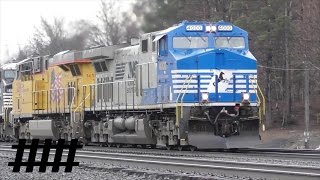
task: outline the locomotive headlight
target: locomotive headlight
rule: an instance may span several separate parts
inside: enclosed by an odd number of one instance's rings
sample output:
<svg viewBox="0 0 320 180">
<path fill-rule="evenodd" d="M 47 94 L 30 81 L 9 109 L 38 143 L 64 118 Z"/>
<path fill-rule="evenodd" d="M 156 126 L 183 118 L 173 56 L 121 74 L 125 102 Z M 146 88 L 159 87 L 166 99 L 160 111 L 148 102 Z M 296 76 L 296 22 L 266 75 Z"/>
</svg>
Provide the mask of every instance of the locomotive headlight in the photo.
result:
<svg viewBox="0 0 320 180">
<path fill-rule="evenodd" d="M 202 94 L 202 101 L 204 102 L 208 102 L 209 98 L 209 93 L 205 92 L 203 93 Z"/>
<path fill-rule="evenodd" d="M 216 32 L 216 26 L 207 25 L 205 28 L 206 30 L 206 32 Z"/>
<path fill-rule="evenodd" d="M 250 97 L 250 94 L 248 93 L 242 93 L 242 100 L 245 101 L 249 101 Z"/>
</svg>

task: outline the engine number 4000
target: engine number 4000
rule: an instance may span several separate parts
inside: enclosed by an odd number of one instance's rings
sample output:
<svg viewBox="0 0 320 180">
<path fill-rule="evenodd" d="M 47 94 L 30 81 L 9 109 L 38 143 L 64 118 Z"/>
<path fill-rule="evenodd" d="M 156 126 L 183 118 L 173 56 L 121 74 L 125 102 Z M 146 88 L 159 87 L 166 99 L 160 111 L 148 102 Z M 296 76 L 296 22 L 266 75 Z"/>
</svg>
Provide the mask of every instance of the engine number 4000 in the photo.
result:
<svg viewBox="0 0 320 180">
<path fill-rule="evenodd" d="M 203 26 L 201 25 L 187 25 L 186 27 L 186 31 L 203 31 Z"/>
</svg>

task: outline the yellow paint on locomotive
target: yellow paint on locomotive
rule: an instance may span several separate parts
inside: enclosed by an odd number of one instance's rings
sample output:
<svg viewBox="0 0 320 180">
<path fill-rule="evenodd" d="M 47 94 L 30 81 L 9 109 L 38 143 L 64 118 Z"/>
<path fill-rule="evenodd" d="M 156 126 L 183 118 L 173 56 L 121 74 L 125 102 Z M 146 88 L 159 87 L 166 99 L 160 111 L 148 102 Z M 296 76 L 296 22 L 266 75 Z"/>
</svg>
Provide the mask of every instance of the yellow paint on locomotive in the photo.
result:
<svg viewBox="0 0 320 180">
<path fill-rule="evenodd" d="M 69 113 L 70 111 L 74 112 L 78 112 L 82 111 L 84 105 L 89 107 L 89 98 L 85 99 L 85 103 L 83 103 L 84 97 L 88 96 L 89 92 L 83 92 L 83 85 L 93 84 L 95 81 L 95 73 L 94 68 L 90 61 L 75 63 L 72 64 L 77 64 L 80 70 L 80 74 L 76 76 L 73 76 L 68 65 L 63 66 L 66 68 L 61 68 L 61 65 L 55 65 L 50 67 L 42 73 L 36 73 L 29 77 L 22 77 L 13 82 L 13 110 L 12 112 L 15 117 L 31 117 L 38 114 L 41 115 L 59 113 Z"/>
<path fill-rule="evenodd" d="M 18 114 L 22 117 L 29 117 L 32 115 L 30 114 L 32 111 L 32 95 L 31 97 L 32 91 L 32 81 L 26 80 L 20 79 L 22 80 L 15 80 L 13 83 L 13 107 L 12 114 Z"/>
</svg>

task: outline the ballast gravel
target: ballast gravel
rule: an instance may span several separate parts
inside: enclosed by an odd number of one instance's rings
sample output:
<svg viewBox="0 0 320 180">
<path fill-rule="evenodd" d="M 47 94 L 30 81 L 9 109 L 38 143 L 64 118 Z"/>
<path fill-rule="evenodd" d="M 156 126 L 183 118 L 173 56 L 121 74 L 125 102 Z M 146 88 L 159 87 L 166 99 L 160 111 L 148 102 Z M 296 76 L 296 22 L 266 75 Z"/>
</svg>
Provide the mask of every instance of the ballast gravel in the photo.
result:
<svg viewBox="0 0 320 180">
<path fill-rule="evenodd" d="M 109 148 L 105 147 L 103 148 L 91 146 L 92 147 L 88 146 L 83 149 L 92 152 L 104 152 L 121 153 L 128 154 L 149 155 L 162 156 L 173 157 L 177 157 L 194 158 L 206 160 L 215 160 L 235 162 L 245 162 L 260 163 L 280 165 L 287 165 L 313 167 L 320 167 L 320 160 L 318 159 L 311 160 L 301 159 L 295 160 L 291 159 L 285 159 L 281 157 L 277 158 L 273 158 L 272 154 L 269 158 L 268 154 L 264 156 L 251 154 L 227 154 L 219 153 L 201 152 L 195 151 L 197 152 L 191 152 L 185 151 L 179 152 L 174 150 L 169 152 L 165 150 L 149 149 L 125 148 L 118 149 L 116 148 Z"/>
<path fill-rule="evenodd" d="M 56 180 L 60 179 L 65 180 L 90 180 L 94 179 L 115 180 L 167 180 L 171 179 L 178 180 L 190 180 L 194 179 L 213 180 L 225 180 L 234 179 L 251 180 L 255 180 L 248 177 L 230 177 L 226 175 L 205 174 L 201 174 L 197 172 L 192 172 L 172 171 L 164 169 L 156 169 L 158 170 L 134 167 L 114 165 L 106 163 L 101 162 L 87 161 L 80 161 L 80 167 L 74 167 L 71 173 L 64 173 L 64 167 L 61 167 L 59 172 L 55 173 L 51 172 L 51 167 L 47 167 L 47 171 L 44 173 L 39 173 L 39 167 L 35 167 L 32 173 L 25 173 L 25 167 L 21 167 L 21 169 L 19 173 L 12 172 L 13 167 L 8 167 L 8 162 L 13 162 L 15 158 L 15 154 L 5 153 L 0 153 L 0 180 Z M 39 158 L 36 158 L 36 162 L 40 160 Z M 53 161 L 53 159 L 49 159 L 49 161 Z"/>
</svg>

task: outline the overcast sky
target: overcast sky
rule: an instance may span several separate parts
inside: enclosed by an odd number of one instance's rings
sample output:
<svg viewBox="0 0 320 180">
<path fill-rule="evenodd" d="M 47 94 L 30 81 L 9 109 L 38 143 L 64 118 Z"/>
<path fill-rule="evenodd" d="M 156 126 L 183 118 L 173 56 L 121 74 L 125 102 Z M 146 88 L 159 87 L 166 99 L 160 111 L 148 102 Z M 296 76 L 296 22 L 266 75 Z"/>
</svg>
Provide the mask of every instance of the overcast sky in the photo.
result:
<svg viewBox="0 0 320 180">
<path fill-rule="evenodd" d="M 0 60 L 3 61 L 17 52 L 19 45 L 22 47 L 27 44 L 28 41 L 34 32 L 34 28 L 40 26 L 40 18 L 41 16 L 48 19 L 52 22 L 53 17 L 61 17 L 65 19 L 66 25 L 71 21 L 79 19 L 83 19 L 92 21 L 97 22 L 97 15 L 100 9 L 101 0 L 0 0 Z"/>
</svg>

